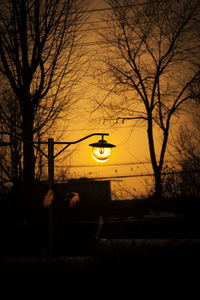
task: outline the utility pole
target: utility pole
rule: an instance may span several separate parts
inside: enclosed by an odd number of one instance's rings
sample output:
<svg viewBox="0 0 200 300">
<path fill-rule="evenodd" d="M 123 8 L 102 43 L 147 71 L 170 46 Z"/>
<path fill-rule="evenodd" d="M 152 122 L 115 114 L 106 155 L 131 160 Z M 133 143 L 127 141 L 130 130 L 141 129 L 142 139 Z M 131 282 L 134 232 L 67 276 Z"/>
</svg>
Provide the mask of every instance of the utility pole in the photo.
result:
<svg viewBox="0 0 200 300">
<path fill-rule="evenodd" d="M 48 177 L 49 191 L 52 191 L 53 196 L 54 194 L 54 140 L 51 138 L 49 138 L 48 141 Z M 49 234 L 48 242 L 49 256 L 52 256 L 53 254 L 53 233 L 54 235 L 53 228 L 54 228 L 53 223 L 53 203 L 52 201 L 48 208 L 48 236 Z"/>
</svg>

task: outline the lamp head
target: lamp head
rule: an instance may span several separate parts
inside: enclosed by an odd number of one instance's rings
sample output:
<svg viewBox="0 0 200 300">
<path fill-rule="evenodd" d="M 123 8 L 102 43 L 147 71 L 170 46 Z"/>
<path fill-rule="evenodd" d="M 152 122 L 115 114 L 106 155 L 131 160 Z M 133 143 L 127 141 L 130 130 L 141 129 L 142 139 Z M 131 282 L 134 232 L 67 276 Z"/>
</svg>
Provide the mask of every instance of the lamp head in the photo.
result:
<svg viewBox="0 0 200 300">
<path fill-rule="evenodd" d="M 90 144 L 89 146 L 93 147 L 92 154 L 93 158 L 97 161 L 99 162 L 103 162 L 107 161 L 110 157 L 111 156 L 112 148 L 116 146 L 115 145 L 108 143 L 103 139 L 103 135 L 102 138 L 102 139 L 95 143 Z"/>
</svg>

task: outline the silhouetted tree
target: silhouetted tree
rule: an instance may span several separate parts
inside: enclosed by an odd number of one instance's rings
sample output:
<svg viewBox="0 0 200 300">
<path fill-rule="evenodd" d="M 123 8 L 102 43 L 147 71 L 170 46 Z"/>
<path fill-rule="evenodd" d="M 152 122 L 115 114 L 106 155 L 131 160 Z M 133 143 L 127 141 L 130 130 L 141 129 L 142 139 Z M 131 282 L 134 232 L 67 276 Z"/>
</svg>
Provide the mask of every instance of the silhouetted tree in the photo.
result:
<svg viewBox="0 0 200 300">
<path fill-rule="evenodd" d="M 3 97 L 0 102 L 0 134 L 1 140 L 5 141 L 9 143 L 9 146 L 3 147 L 3 151 L 1 151 L 2 157 L 0 163 L 0 169 L 2 170 L 2 174 L 1 178 L 2 184 L 10 182 L 10 183 L 15 184 L 22 180 L 22 150 L 21 129 L 22 131 L 21 124 L 21 116 L 19 106 L 14 96 L 7 93 Z"/>
<path fill-rule="evenodd" d="M 185 124 L 181 126 L 178 132 L 175 142 L 173 143 L 174 155 L 180 168 L 181 172 L 178 176 L 180 184 L 179 183 L 179 188 L 176 188 L 176 193 L 182 191 L 182 194 L 189 195 L 200 195 L 200 110 L 199 93 L 200 87 L 195 82 L 195 90 L 192 86 L 192 95 L 195 96 L 195 101 L 188 111 L 191 113 L 190 122 Z"/>
<path fill-rule="evenodd" d="M 71 92 L 73 86 L 77 83 L 80 76 L 79 69 L 81 64 L 82 50 L 76 46 L 80 40 L 79 30 L 83 16 L 82 12 L 86 4 L 86 0 L 57 0 L 53 1 L 47 0 L 2 0 L 0 3 L 0 74 L 2 79 L 1 83 L 2 89 L 12 89 L 19 106 L 20 112 L 23 146 L 23 178 L 26 183 L 31 183 L 34 179 L 34 172 L 35 162 L 33 144 L 33 139 L 34 133 L 43 128 L 50 122 L 54 122 L 59 113 L 69 106 L 73 99 Z M 40 122 L 35 122 L 36 116 L 40 115 Z"/>
<path fill-rule="evenodd" d="M 200 2 L 197 0 L 193 0 L 189 1 L 185 0 L 179 2 L 171 0 L 162 1 L 158 0 L 151 1 L 131 0 L 108 0 L 107 2 L 111 9 L 107 11 L 105 21 L 108 24 L 100 34 L 105 44 L 100 69 L 100 74 L 104 74 L 106 81 L 105 85 L 108 91 L 108 96 L 112 92 L 122 96 L 111 99 L 109 106 L 114 113 L 114 118 L 118 120 L 121 119 L 141 120 L 145 122 L 147 129 L 147 135 L 150 155 L 155 181 L 155 192 L 157 196 L 162 196 L 162 172 L 172 119 L 178 115 L 183 107 L 191 100 L 190 86 L 200 76 L 199 67 L 200 39 L 199 32 Z M 157 129 L 161 132 L 158 149 L 156 147 L 154 134 Z M 101 105 L 106 104 L 106 99 Z M 102 69 L 104 65 L 106 69 Z M 120 102 L 116 101 L 120 98 Z"/>
</svg>

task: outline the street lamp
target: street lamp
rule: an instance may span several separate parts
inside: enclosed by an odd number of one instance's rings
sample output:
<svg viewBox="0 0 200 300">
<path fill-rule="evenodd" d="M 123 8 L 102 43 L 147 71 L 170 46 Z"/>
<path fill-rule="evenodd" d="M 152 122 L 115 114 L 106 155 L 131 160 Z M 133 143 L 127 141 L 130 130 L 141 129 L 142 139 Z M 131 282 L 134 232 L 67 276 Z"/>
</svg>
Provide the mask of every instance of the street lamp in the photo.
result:
<svg viewBox="0 0 200 300">
<path fill-rule="evenodd" d="M 104 139 L 102 134 L 102 139 L 95 143 L 90 144 L 89 146 L 93 147 L 92 154 L 93 158 L 98 162 L 103 162 L 107 161 L 110 157 L 112 152 L 112 148 L 116 146 L 115 145 L 108 143 Z"/>
<path fill-rule="evenodd" d="M 104 136 L 108 136 L 108 133 L 94 133 L 72 142 L 56 142 L 51 138 L 48 139 L 48 142 L 44 141 L 38 142 L 34 142 L 24 141 L 28 143 L 32 143 L 34 147 L 38 149 L 48 160 L 48 183 L 49 189 L 47 194 L 44 199 L 44 206 L 48 207 L 49 214 L 48 219 L 49 225 L 48 223 L 49 241 L 49 255 L 52 255 L 53 243 L 53 214 L 52 203 L 54 196 L 53 185 L 54 187 L 54 159 L 66 149 L 71 145 L 76 144 L 93 136 L 101 136 L 101 140 L 95 143 L 88 145 L 94 147 L 92 152 L 93 158 L 99 162 L 104 162 L 108 160 L 111 155 L 111 150 L 115 145 L 108 143 L 104 140 Z M 44 152 L 36 145 L 41 144 L 48 144 L 48 155 Z M 59 152 L 54 155 L 54 144 L 61 145 L 65 145 Z M 10 145 L 10 143 L 4 142 L 0 139 L 0 146 L 5 146 Z"/>
<path fill-rule="evenodd" d="M 48 139 L 48 157 L 45 153 L 41 152 L 48 158 L 48 168 L 49 190 L 50 199 L 49 212 L 49 254 L 52 255 L 53 243 L 53 212 L 51 203 L 53 200 L 54 194 L 53 196 L 54 174 L 54 159 L 60 154 L 67 148 L 71 145 L 76 144 L 93 136 L 101 136 L 101 140 L 95 143 L 88 145 L 94 148 L 92 152 L 93 158 L 99 162 L 107 161 L 111 155 L 111 149 L 116 146 L 115 145 L 108 143 L 104 140 L 104 136 L 108 136 L 110 134 L 106 133 L 94 133 L 72 142 L 56 142 L 51 138 Z M 63 149 L 61 149 L 55 156 L 54 153 L 54 144 L 65 145 Z M 45 143 L 47 142 L 42 142 Z"/>
</svg>

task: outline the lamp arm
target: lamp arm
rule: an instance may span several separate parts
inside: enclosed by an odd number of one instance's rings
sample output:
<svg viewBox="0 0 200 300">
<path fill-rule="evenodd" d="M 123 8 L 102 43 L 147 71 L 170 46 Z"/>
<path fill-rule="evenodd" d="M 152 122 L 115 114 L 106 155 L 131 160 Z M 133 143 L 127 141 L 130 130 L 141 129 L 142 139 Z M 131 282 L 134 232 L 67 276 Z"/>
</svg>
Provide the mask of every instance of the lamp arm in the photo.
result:
<svg viewBox="0 0 200 300">
<path fill-rule="evenodd" d="M 54 142 L 54 144 L 65 144 L 66 146 L 57 153 L 54 157 L 54 159 L 67 148 L 71 145 L 74 144 L 76 144 L 93 136 L 102 136 L 103 139 L 103 136 L 107 136 L 110 134 L 106 133 L 94 133 L 89 135 L 88 135 L 78 140 L 71 142 Z"/>
<path fill-rule="evenodd" d="M 103 136 L 107 136 L 110 134 L 106 133 L 95 133 L 88 135 L 78 140 L 71 142 L 54 142 L 54 144 L 67 145 L 57 153 L 54 157 L 55 158 L 72 144 L 76 144 L 93 136 L 102 136 L 102 140 L 103 138 Z M 46 157 L 48 158 L 48 155 L 43 152 L 38 146 L 35 145 L 40 144 L 48 144 L 48 142 L 44 142 L 40 141 L 41 142 L 36 142 L 26 141 L 28 143 L 32 143 L 35 148 L 39 151 Z M 10 145 L 10 143 L 0 140 L 0 146 L 5 146 Z M 22 141 L 24 141 L 25 140 L 19 139 Z"/>
</svg>

